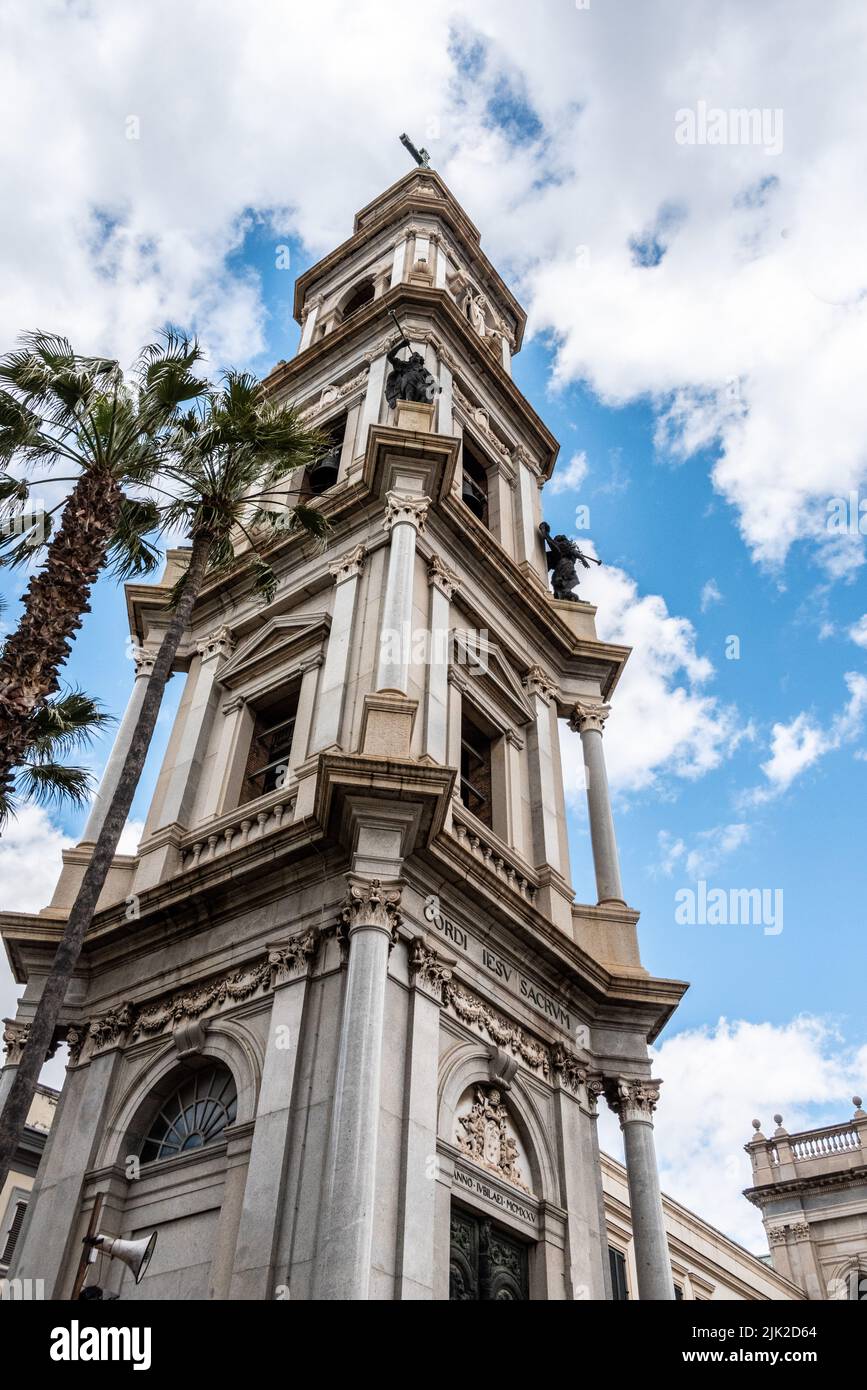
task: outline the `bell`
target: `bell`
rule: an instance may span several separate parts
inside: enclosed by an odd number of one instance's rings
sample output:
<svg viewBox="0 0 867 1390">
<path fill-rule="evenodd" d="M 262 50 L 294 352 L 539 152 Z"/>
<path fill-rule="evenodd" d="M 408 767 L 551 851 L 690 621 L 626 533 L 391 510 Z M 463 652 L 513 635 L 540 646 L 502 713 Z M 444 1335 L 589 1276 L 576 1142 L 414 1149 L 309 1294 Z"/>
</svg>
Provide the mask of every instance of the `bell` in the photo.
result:
<svg viewBox="0 0 867 1390">
<path fill-rule="evenodd" d="M 462 499 L 464 503 L 480 521 L 484 521 L 485 501 L 484 496 L 480 489 L 465 474 L 462 485 Z"/>
<path fill-rule="evenodd" d="M 133 1273 L 136 1284 L 141 1283 L 153 1255 L 158 1233 L 154 1231 L 149 1235 L 136 1240 L 125 1240 L 100 1234 L 85 1238 L 85 1243 L 93 1246 L 100 1252 L 127 1265 Z"/>
<path fill-rule="evenodd" d="M 319 495 L 336 483 L 338 476 L 341 447 L 339 446 L 330 450 L 309 470 L 309 480 L 311 488 L 315 495 Z"/>
</svg>

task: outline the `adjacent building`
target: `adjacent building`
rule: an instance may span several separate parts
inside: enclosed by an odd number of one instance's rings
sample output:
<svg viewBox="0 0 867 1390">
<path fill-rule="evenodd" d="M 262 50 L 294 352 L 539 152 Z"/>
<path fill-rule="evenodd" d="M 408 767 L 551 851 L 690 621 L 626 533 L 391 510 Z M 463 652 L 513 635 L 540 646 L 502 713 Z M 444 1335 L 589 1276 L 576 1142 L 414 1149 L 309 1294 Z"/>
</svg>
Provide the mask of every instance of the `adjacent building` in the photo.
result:
<svg viewBox="0 0 867 1390">
<path fill-rule="evenodd" d="M 854 1096 L 855 1111 L 850 1122 L 791 1133 L 784 1128 L 781 1114 L 774 1115 L 776 1127 L 770 1140 L 762 1134 L 760 1121 L 753 1121 L 754 1136 L 746 1148 L 752 1162 L 753 1184 L 744 1195 L 760 1209 L 775 1270 L 801 1287 L 808 1299 L 845 1299 L 867 1301 L 867 1118 L 860 1096 Z"/>
<path fill-rule="evenodd" d="M 0 1194 L 0 1279 L 6 1277 L 16 1250 L 39 1164 L 54 1117 L 60 1093 L 51 1087 L 39 1085 L 30 1108 L 22 1138 Z"/>
</svg>

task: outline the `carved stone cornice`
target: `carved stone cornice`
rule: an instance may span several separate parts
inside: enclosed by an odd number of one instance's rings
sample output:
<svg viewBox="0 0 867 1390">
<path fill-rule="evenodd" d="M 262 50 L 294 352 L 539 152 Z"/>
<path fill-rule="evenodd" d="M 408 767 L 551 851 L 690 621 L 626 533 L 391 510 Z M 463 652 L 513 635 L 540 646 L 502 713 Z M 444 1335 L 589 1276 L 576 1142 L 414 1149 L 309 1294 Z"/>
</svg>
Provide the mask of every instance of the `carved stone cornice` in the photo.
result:
<svg viewBox="0 0 867 1390">
<path fill-rule="evenodd" d="M 125 1003 L 113 1008 L 85 1023 L 78 1023 L 66 1030 L 70 1065 L 77 1065 L 86 1043 L 91 1054 L 126 1041 L 135 1042 L 143 1037 L 154 1036 L 166 1030 L 173 1034 L 181 1030 L 181 1042 L 188 1041 L 188 1025 L 201 1017 L 211 1008 L 244 1001 L 260 990 L 272 989 L 292 975 L 308 968 L 318 949 L 319 932 L 312 928 L 268 949 L 265 955 L 244 966 L 170 992 L 139 1004 Z"/>
<path fill-rule="evenodd" d="M 233 636 L 230 629 L 226 625 L 222 625 L 196 643 L 196 649 L 204 662 L 220 657 L 228 657 L 232 653 L 234 645 Z"/>
<path fill-rule="evenodd" d="M 393 526 L 403 523 L 412 525 L 419 533 L 424 533 L 427 515 L 430 504 L 430 498 L 408 496 L 392 490 L 386 493 L 386 510 L 383 528 L 390 533 Z"/>
<path fill-rule="evenodd" d="M 557 686 L 540 666 L 534 665 L 529 669 L 524 678 L 523 683 L 529 696 L 538 696 L 548 705 L 556 694 Z"/>
<path fill-rule="evenodd" d="M 458 585 L 458 577 L 442 560 L 438 555 L 432 555 L 428 565 L 428 583 L 444 594 L 446 598 L 451 599 Z"/>
<path fill-rule="evenodd" d="M 634 1121 L 652 1122 L 653 1113 L 658 1103 L 661 1081 L 644 1078 L 629 1078 L 620 1076 L 604 1078 L 604 1092 L 610 1108 L 618 1115 L 621 1125 Z"/>
<path fill-rule="evenodd" d="M 610 706 L 600 702 L 591 702 L 577 701 L 568 719 L 569 727 L 575 732 L 581 733 L 589 731 L 603 732 L 603 727 L 610 713 Z"/>
<path fill-rule="evenodd" d="M 357 577 L 363 572 L 366 554 L 365 546 L 360 544 L 329 565 L 329 572 L 335 579 L 335 583 L 338 585 L 351 578 Z"/>
<path fill-rule="evenodd" d="M 387 931 L 393 935 L 402 923 L 400 908 L 402 888 L 384 888 L 379 878 L 368 880 L 358 880 L 350 883 L 347 902 L 340 914 L 339 921 L 350 935 L 357 928 L 376 928 Z"/>
<path fill-rule="evenodd" d="M 471 992 L 451 980 L 444 983 L 443 990 L 444 1002 L 461 1022 L 476 1026 L 499 1046 L 508 1048 L 519 1057 L 532 1069 L 541 1072 L 546 1078 L 550 1074 L 551 1064 L 549 1049 L 529 1036 L 525 1031 Z"/>
<path fill-rule="evenodd" d="M 422 987 L 441 1005 L 444 1001 L 444 985 L 452 979 L 452 970 L 437 952 L 427 945 L 422 937 L 415 937 L 412 942 L 409 957 L 410 978 L 417 986 Z"/>
</svg>

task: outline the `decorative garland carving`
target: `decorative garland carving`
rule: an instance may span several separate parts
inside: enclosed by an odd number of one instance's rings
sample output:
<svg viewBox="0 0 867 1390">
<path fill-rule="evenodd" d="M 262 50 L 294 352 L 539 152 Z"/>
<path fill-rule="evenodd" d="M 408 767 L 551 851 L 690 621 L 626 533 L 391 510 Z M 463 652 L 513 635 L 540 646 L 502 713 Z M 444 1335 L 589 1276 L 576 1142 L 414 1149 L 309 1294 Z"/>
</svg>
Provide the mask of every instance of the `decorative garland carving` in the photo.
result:
<svg viewBox="0 0 867 1390">
<path fill-rule="evenodd" d="M 533 1069 L 548 1077 L 551 1067 L 549 1050 L 533 1040 L 518 1026 L 512 1023 L 485 1003 L 449 980 L 443 987 L 444 1001 L 461 1021 L 478 1025 L 498 1045 L 508 1047 L 519 1056 Z"/>
<path fill-rule="evenodd" d="M 126 1002 L 87 1022 L 73 1025 L 67 1031 L 70 1065 L 78 1064 L 85 1041 L 90 1040 L 94 1051 L 119 1043 L 128 1033 L 130 1041 L 157 1034 L 167 1027 L 175 1030 L 198 1018 L 213 1006 L 241 1002 L 262 989 L 271 989 L 282 980 L 307 967 L 318 951 L 319 932 L 312 928 L 269 950 L 265 956 L 251 964 L 165 996 L 142 1007 Z"/>
</svg>

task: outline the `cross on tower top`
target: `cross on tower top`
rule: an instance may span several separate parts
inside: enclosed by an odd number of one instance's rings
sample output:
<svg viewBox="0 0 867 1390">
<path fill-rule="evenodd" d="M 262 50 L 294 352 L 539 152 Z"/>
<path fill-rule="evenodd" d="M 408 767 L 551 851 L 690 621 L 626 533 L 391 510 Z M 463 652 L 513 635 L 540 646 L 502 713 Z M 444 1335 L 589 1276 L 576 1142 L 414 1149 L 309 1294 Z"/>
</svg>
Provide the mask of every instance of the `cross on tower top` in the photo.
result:
<svg viewBox="0 0 867 1390">
<path fill-rule="evenodd" d="M 418 165 L 425 168 L 430 166 L 430 153 L 423 147 L 417 148 L 406 133 L 402 133 L 399 138 L 401 142 L 413 157 Z"/>
</svg>

